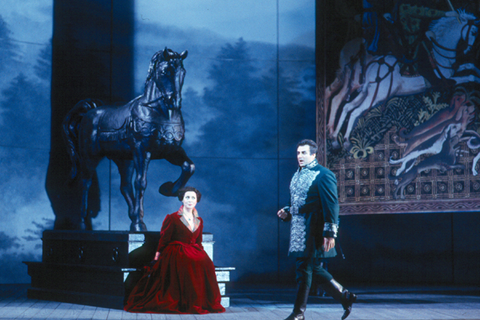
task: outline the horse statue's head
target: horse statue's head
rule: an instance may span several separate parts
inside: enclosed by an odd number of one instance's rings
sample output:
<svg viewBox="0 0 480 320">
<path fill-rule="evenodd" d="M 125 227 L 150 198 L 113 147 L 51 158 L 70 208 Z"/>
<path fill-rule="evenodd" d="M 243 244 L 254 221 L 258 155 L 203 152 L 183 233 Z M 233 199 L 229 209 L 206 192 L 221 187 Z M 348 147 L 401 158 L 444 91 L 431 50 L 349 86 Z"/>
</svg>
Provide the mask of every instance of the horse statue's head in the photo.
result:
<svg viewBox="0 0 480 320">
<path fill-rule="evenodd" d="M 154 54 L 151 60 L 145 85 L 145 94 L 148 100 L 148 104 L 161 103 L 161 109 L 166 113 L 171 113 L 172 110 L 179 110 L 181 107 L 181 92 L 186 72 L 183 65 L 183 61 L 187 56 L 188 52 L 186 51 L 179 54 L 170 49 L 165 48 L 164 50 L 161 50 Z"/>
</svg>

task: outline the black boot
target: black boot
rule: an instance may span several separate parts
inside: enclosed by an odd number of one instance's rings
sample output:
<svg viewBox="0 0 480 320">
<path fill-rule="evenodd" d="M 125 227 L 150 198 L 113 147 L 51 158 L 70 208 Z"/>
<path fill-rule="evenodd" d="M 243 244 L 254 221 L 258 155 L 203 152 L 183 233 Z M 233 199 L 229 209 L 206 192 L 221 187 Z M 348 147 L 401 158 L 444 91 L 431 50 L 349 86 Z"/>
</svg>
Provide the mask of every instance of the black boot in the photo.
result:
<svg viewBox="0 0 480 320">
<path fill-rule="evenodd" d="M 342 320 L 347 318 L 351 312 L 353 303 L 357 301 L 357 296 L 342 287 L 339 283 L 333 279 L 329 282 L 325 282 L 322 286 L 326 292 L 336 300 L 341 303 L 345 311 L 342 317 Z"/>
<path fill-rule="evenodd" d="M 306 307 L 310 288 L 306 284 L 302 283 L 298 285 L 297 294 L 295 302 L 293 312 L 284 320 L 303 320 L 305 319 L 304 314 Z"/>
</svg>

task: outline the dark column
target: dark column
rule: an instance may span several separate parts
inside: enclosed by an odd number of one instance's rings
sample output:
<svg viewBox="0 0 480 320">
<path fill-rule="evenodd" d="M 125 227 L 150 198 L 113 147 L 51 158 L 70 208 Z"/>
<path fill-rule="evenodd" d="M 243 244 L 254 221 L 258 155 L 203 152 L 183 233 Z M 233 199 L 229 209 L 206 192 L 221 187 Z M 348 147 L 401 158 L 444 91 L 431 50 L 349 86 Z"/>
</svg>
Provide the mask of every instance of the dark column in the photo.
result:
<svg viewBox="0 0 480 320">
<path fill-rule="evenodd" d="M 54 25 L 52 45 L 51 128 L 51 143 L 50 158 L 46 180 L 46 190 L 56 217 L 55 229 L 77 229 L 80 221 L 81 188 L 77 180 L 69 183 L 70 162 L 61 133 L 61 124 L 66 114 L 78 101 L 88 98 L 100 99 L 107 104 L 131 100 L 133 95 L 133 0 L 54 0 Z M 90 193 L 89 211 L 95 217 L 100 208 L 98 181 L 95 177 Z"/>
</svg>

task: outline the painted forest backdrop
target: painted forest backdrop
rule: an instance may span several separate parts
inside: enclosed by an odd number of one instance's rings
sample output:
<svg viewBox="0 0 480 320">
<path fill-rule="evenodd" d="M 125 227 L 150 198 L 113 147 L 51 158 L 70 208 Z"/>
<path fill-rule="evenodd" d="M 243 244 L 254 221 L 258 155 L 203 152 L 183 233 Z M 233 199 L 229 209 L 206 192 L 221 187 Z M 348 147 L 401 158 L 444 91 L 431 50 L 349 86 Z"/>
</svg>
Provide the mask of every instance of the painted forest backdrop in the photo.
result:
<svg viewBox="0 0 480 320">
<path fill-rule="evenodd" d="M 315 138 L 315 1 L 251 1 L 245 6 L 232 1 L 218 3 L 181 1 L 160 6 L 157 1 L 140 0 L 132 2 L 134 10 L 120 13 L 134 16 L 133 97 L 142 92 L 150 58 L 157 51 L 167 46 L 178 52 L 188 49 L 189 55 L 184 63 L 187 73 L 184 84 L 182 109 L 186 124 L 186 139 L 183 146 L 196 165 L 196 172 L 189 182 L 203 192 L 202 202 L 198 206 L 199 214 L 205 219 L 205 231 L 213 233 L 215 242 L 214 260 L 217 265 L 237 267 L 233 280 L 276 280 L 279 270 L 290 273 L 292 266 L 286 258 L 288 227 L 279 224 L 275 212 L 288 198 L 288 181 L 296 168 L 295 147 L 297 141 L 306 137 Z M 30 282 L 22 261 L 41 260 L 41 232 L 52 228 L 55 217 L 45 192 L 45 178 L 49 157 L 50 126 L 51 28 L 42 42 L 37 34 L 23 37 L 30 32 L 40 32 L 39 28 L 22 29 L 16 22 L 19 15 L 52 25 L 52 0 L 16 6 L 12 3 L 12 12 L 0 25 L 2 44 L 0 115 L 3 137 L 0 149 L 2 225 L 0 229 L 1 283 Z M 115 166 L 104 160 L 98 168 L 101 203 L 99 215 L 93 220 L 93 230 L 128 230 L 130 223 L 125 202 L 119 191 L 119 176 Z M 180 204 L 176 198 L 165 198 L 158 193 L 158 185 L 178 176 L 177 168 L 164 161 L 152 161 L 148 174 L 148 186 L 145 198 L 145 222 L 150 232 L 159 230 L 165 215 L 177 210 Z M 83 18 L 78 20 L 104 23 L 96 15 L 107 19 L 111 15 L 98 13 L 111 10 L 114 19 L 119 8 L 110 8 L 110 2 L 88 1 L 96 10 L 86 12 L 74 7 L 73 1 L 58 1 L 59 7 Z M 101 35 L 95 33 L 95 23 L 89 23 L 82 34 L 82 24 L 76 25 L 68 40 L 72 44 L 90 40 L 90 45 L 81 48 L 93 56 L 104 54 L 95 48 Z M 97 75 L 108 74 L 110 63 L 97 64 Z M 76 83 L 88 86 L 90 74 L 86 73 Z"/>
<path fill-rule="evenodd" d="M 29 278 L 21 261 L 28 260 L 38 260 L 41 252 L 41 232 L 45 229 L 53 227 L 53 215 L 44 189 L 45 171 L 48 159 L 50 132 L 51 27 L 51 1 L 43 1 L 43 3 L 30 3 L 30 10 L 23 11 L 9 0 L 0 15 L 0 124 L 2 135 L 0 146 L 0 215 L 2 222 L 0 229 L 0 283 L 28 282 Z M 26 33 L 21 30 L 31 30 Z"/>
</svg>

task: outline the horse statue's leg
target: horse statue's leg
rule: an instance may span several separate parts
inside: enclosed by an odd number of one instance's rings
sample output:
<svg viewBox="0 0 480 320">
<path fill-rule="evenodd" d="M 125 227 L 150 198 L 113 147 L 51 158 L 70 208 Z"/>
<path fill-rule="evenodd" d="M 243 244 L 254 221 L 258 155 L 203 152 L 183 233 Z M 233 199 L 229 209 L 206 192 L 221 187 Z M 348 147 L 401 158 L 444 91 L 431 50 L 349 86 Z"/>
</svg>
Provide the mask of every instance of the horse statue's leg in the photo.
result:
<svg viewBox="0 0 480 320">
<path fill-rule="evenodd" d="M 129 160 L 124 160 L 116 159 L 112 161 L 114 161 L 118 168 L 119 173 L 121 178 L 120 190 L 128 206 L 128 215 L 132 222 L 135 221 L 134 210 L 135 200 L 134 189 L 132 180 L 134 171 L 133 161 Z"/>
<path fill-rule="evenodd" d="M 189 179 L 193 174 L 195 170 L 195 166 L 191 159 L 187 156 L 183 148 L 179 147 L 179 148 L 165 156 L 165 159 L 174 165 L 182 167 L 182 171 L 180 177 L 174 182 L 167 182 L 161 185 L 158 192 L 165 196 L 176 196 L 179 190 L 180 189 L 185 186 L 185 185 Z"/>
<path fill-rule="evenodd" d="M 91 230 L 92 228 L 90 219 L 91 219 L 88 215 L 88 197 L 90 188 L 92 185 L 92 180 L 94 175 L 96 171 L 96 167 L 99 162 L 91 159 L 86 160 L 81 166 L 80 180 L 82 188 L 81 206 L 80 211 L 81 217 L 79 228 L 81 230 Z"/>
<path fill-rule="evenodd" d="M 144 212 L 143 203 L 143 199 L 146 187 L 147 187 L 147 176 L 148 166 L 151 159 L 151 153 L 142 151 L 143 147 L 138 146 L 134 153 L 133 158 L 133 162 L 136 173 L 135 180 L 135 185 L 134 208 L 131 217 L 132 222 L 129 230 L 138 232 L 147 231 L 147 227 L 143 221 Z"/>
</svg>

